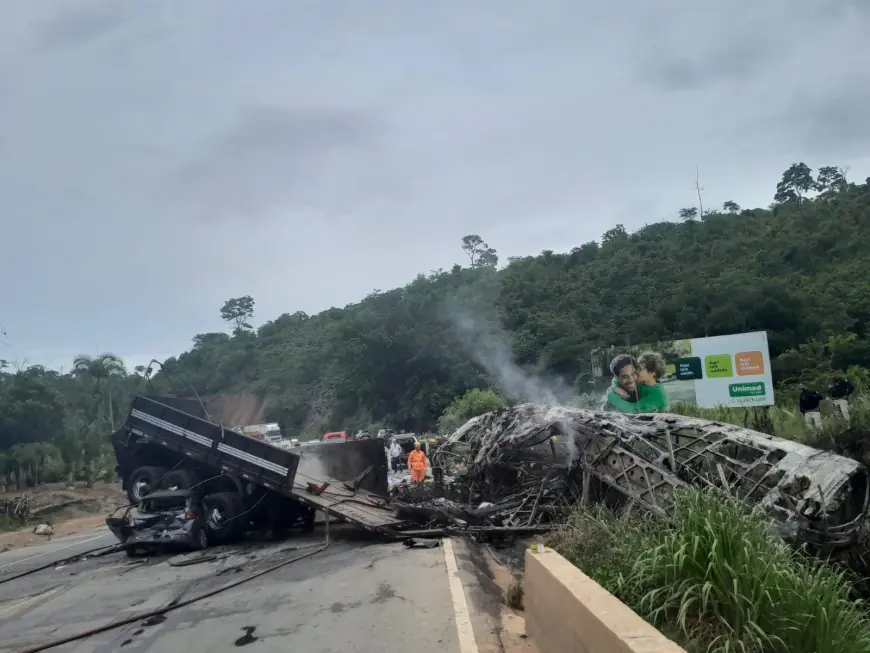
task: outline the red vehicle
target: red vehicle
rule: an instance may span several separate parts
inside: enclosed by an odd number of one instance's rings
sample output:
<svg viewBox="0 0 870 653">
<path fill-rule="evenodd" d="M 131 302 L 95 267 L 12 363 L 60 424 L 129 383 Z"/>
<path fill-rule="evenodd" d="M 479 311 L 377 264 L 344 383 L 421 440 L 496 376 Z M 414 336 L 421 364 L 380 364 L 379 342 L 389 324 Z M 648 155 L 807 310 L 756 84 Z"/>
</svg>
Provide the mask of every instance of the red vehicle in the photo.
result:
<svg viewBox="0 0 870 653">
<path fill-rule="evenodd" d="M 336 443 L 347 442 L 349 438 L 347 431 L 343 431 L 339 432 L 333 432 L 327 433 L 323 436 L 322 443 Z"/>
</svg>

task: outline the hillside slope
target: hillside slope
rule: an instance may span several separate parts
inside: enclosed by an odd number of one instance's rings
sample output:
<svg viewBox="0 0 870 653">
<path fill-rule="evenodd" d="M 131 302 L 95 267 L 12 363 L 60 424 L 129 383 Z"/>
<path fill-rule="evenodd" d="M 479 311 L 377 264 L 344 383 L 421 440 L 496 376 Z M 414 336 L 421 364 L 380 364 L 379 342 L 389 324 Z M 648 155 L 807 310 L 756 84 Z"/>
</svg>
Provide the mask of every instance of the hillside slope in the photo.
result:
<svg viewBox="0 0 870 653">
<path fill-rule="evenodd" d="M 189 382 L 201 393 L 252 392 L 272 398 L 265 418 L 279 420 L 290 431 L 385 424 L 416 430 L 431 428 L 446 405 L 465 389 L 497 383 L 519 394 L 534 393 L 510 360 L 568 389 L 588 373 L 589 349 L 602 345 L 767 329 L 778 380 L 793 381 L 855 366 L 870 367 L 870 184 L 822 186 L 816 199 L 801 198 L 807 191 L 787 187 L 785 174 L 777 195 L 779 202 L 768 209 L 708 213 L 698 220 L 650 224 L 631 234 L 620 225 L 606 232 L 599 242 L 586 243 L 565 253 L 547 252 L 514 260 L 498 272 L 493 266 L 494 252 L 485 250 L 481 265 L 421 276 L 403 288 L 371 295 L 356 304 L 311 316 L 301 313 L 285 314 L 256 330 L 238 328 L 233 336 L 215 333 L 196 336 L 194 349 L 170 360 L 154 383 L 184 395 Z"/>
</svg>

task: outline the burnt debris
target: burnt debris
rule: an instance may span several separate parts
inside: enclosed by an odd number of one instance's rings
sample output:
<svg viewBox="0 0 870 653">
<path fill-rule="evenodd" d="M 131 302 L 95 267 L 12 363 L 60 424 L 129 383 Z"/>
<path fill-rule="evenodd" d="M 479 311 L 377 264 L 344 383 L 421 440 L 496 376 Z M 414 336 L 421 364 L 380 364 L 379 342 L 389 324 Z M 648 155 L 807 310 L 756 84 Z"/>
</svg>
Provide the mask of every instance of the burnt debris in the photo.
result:
<svg viewBox="0 0 870 653">
<path fill-rule="evenodd" d="M 398 517 L 423 526 L 412 534 L 418 536 L 458 533 L 490 537 L 500 534 L 530 533 L 555 528 L 564 523 L 573 508 L 580 502 L 604 502 L 614 506 L 668 514 L 674 491 L 685 486 L 715 487 L 752 505 L 759 505 L 772 519 L 785 539 L 830 553 L 857 543 L 868 502 L 867 469 L 854 460 L 737 426 L 670 414 L 626 415 L 562 407 L 524 404 L 473 418 L 443 442 L 431 456 L 435 483 L 421 488 L 398 484 L 392 491 Z"/>
</svg>

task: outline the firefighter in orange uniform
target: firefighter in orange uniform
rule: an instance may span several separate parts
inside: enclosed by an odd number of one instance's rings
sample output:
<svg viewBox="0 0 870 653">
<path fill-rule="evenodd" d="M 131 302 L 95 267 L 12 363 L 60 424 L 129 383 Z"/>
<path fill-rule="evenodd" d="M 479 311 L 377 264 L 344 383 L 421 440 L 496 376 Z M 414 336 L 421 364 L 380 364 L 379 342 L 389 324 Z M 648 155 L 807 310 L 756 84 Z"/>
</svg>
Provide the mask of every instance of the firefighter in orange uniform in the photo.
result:
<svg viewBox="0 0 870 653">
<path fill-rule="evenodd" d="M 412 476 L 412 482 L 415 484 L 422 484 L 424 479 L 427 465 L 427 460 L 425 454 L 421 449 L 420 443 L 416 441 L 414 450 L 408 455 L 408 468 L 410 469 Z"/>
</svg>

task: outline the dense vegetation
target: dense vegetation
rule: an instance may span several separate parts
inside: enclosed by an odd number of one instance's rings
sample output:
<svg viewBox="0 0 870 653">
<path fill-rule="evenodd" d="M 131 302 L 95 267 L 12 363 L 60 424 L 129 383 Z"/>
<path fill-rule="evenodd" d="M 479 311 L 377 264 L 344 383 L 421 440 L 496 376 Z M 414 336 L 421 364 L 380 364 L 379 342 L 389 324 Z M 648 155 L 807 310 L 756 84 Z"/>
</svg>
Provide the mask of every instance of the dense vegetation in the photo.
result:
<svg viewBox="0 0 870 653">
<path fill-rule="evenodd" d="M 795 552 L 770 530 L 770 523 L 740 502 L 710 490 L 684 490 L 677 494 L 676 509 L 670 518 L 635 516 L 628 520 L 601 507 L 583 508 L 574 513 L 567 529 L 552 535 L 548 543 L 649 621 L 691 651 L 729 652 L 750 651 L 777 653 L 863 653 L 870 650 L 870 620 L 863 604 L 851 599 L 851 585 L 844 572 Z"/>
<path fill-rule="evenodd" d="M 618 224 L 596 241 L 562 252 L 513 259 L 499 270 L 497 252 L 478 235 L 466 236 L 461 243 L 469 264 L 420 276 L 403 288 L 371 294 L 359 303 L 314 314 L 290 313 L 252 329 L 255 302 L 248 296 L 231 299 L 220 310 L 232 332 L 197 334 L 191 350 L 166 361 L 153 380 L 155 391 L 189 396 L 193 387 L 202 395 L 246 391 L 270 398 L 268 418 L 278 420 L 289 435 L 317 434 L 330 429 L 386 426 L 419 431 L 447 428 L 484 406 L 497 405 L 504 396 L 526 399 L 570 397 L 589 389 L 589 350 L 598 346 L 764 329 L 769 332 L 776 378 L 781 384 L 822 383 L 836 370 L 847 371 L 857 385 L 867 387 L 870 359 L 870 183 L 849 184 L 835 167 L 821 168 L 815 176 L 801 163 L 785 171 L 770 208 L 743 210 L 731 201 L 717 211 L 680 210 L 682 221 L 650 224 L 631 234 Z M 106 436 L 127 409 L 132 395 L 146 387 L 142 369 L 129 373 L 110 355 L 80 358 L 70 373 L 0 363 L 0 471 L 13 484 L 72 477 L 89 480 L 111 472 L 113 461 Z M 473 393 L 456 403 L 468 390 L 496 388 L 501 394 Z"/>
<path fill-rule="evenodd" d="M 121 360 L 111 355 L 96 356 L 78 356 L 71 373 L 63 374 L 36 366 L 10 370 L 7 361 L 0 361 L 0 491 L 6 486 L 17 488 L 46 481 L 79 480 L 91 483 L 101 478 L 114 478 L 114 462 L 107 435 L 124 419 L 133 395 L 146 387 L 140 374 L 128 374 Z"/>
</svg>

